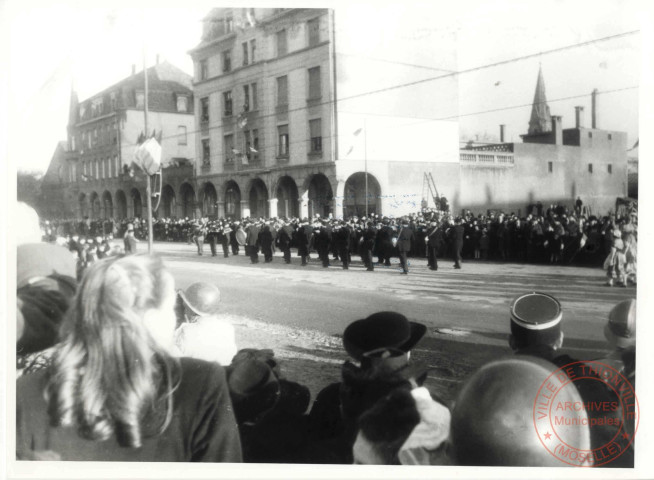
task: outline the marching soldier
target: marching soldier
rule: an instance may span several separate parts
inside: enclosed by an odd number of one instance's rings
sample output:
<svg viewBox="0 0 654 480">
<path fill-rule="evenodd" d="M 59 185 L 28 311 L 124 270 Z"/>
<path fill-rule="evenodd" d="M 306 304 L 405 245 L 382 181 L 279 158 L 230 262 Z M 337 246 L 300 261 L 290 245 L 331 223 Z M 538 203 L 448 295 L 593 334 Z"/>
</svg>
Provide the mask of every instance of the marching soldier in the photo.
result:
<svg viewBox="0 0 654 480">
<path fill-rule="evenodd" d="M 281 227 L 278 233 L 277 240 L 277 245 L 283 253 L 283 257 L 286 264 L 291 264 L 291 245 L 293 234 L 293 228 L 283 220 L 280 220 Z"/>
<path fill-rule="evenodd" d="M 442 248 L 444 240 L 443 235 L 444 233 L 442 228 L 436 221 L 432 221 L 428 230 L 427 234 L 428 266 L 430 270 L 438 270 L 437 257 L 439 250 Z"/>
<path fill-rule="evenodd" d="M 224 256 L 224 258 L 229 258 L 229 251 L 231 236 L 232 229 L 227 221 L 219 222 L 220 228 L 219 235 L 219 239 L 221 243 Z"/>
<path fill-rule="evenodd" d="M 334 232 L 334 243 L 335 249 L 342 261 L 343 265 L 343 269 L 348 269 L 350 261 L 350 242 L 351 232 L 348 226 L 344 224 L 341 220 L 336 226 Z"/>
<path fill-rule="evenodd" d="M 304 218 L 297 232 L 298 254 L 301 258 L 301 265 L 306 267 L 307 262 L 310 257 L 309 252 L 310 252 L 311 242 L 313 234 L 313 230 L 309 223 L 308 219 Z"/>
<path fill-rule="evenodd" d="M 219 226 L 217 221 L 213 220 L 209 222 L 207 229 L 208 231 L 207 236 L 207 240 L 209 241 L 211 252 L 212 257 L 215 257 L 217 255 L 216 250 L 219 235 Z"/>
</svg>

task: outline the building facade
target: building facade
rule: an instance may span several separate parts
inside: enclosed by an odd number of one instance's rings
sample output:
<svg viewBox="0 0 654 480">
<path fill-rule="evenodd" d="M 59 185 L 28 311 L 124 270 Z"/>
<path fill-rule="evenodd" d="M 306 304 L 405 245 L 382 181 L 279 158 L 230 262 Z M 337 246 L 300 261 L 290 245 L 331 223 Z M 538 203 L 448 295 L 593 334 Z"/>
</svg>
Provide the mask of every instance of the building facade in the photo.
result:
<svg viewBox="0 0 654 480">
<path fill-rule="evenodd" d="M 456 121 L 435 121 L 429 118 L 431 105 L 450 106 L 445 115 L 457 111 L 457 80 L 448 78 L 437 95 L 425 85 L 408 86 L 419 74 L 424 77 L 455 69 L 454 44 L 446 35 L 447 46 L 437 45 L 448 54 L 428 56 L 434 67 L 402 63 L 402 52 L 390 52 L 383 42 L 367 45 L 362 55 L 350 48 L 362 30 L 359 22 L 351 23 L 352 17 L 326 9 L 213 9 L 205 18 L 202 42 L 190 51 L 195 67 L 194 92 L 198 133 L 196 147 L 200 160 L 196 166 L 199 214 L 224 217 L 364 215 L 368 213 L 396 214 L 419 209 L 424 172 L 437 171 L 441 162 L 453 171 L 458 162 L 458 129 Z M 413 37 L 405 48 L 416 51 L 422 43 Z M 393 25 L 385 25 L 380 34 L 394 36 Z"/>
<path fill-rule="evenodd" d="M 579 196 L 592 213 L 603 215 L 614 209 L 616 198 L 627 196 L 628 182 L 627 136 L 625 132 L 603 130 L 598 128 L 600 119 L 597 109 L 596 92 L 591 93 L 591 126 L 587 127 L 584 120 L 584 106 L 575 106 L 575 128 L 562 129 L 562 116 L 550 115 L 546 97 L 543 76 L 540 70 L 527 134 L 522 136 L 523 143 L 504 143 L 473 147 L 461 151 L 460 176 L 460 188 L 453 204 L 475 211 L 493 209 L 525 213 L 527 206 L 540 202 L 544 205 L 559 204 L 572 206 Z"/>
<path fill-rule="evenodd" d="M 44 178 L 43 187 L 57 204 L 56 218 L 121 218 L 145 216 L 146 195 L 145 178 L 142 174 L 131 175 L 122 167 L 131 163 L 139 134 L 144 133 L 144 72 L 135 73 L 134 68 L 131 76 L 81 102 L 73 90 L 71 94 L 67 143 L 59 145 L 47 174 Z M 187 194 L 193 182 L 193 164 L 195 160 L 195 124 L 193 110 L 194 103 L 190 76 L 167 62 L 158 63 L 148 69 L 148 130 L 155 131 L 162 144 L 163 179 L 174 188 L 177 195 L 160 207 L 169 215 L 193 214 L 196 207 Z M 174 198 L 182 198 L 179 204 Z"/>
</svg>

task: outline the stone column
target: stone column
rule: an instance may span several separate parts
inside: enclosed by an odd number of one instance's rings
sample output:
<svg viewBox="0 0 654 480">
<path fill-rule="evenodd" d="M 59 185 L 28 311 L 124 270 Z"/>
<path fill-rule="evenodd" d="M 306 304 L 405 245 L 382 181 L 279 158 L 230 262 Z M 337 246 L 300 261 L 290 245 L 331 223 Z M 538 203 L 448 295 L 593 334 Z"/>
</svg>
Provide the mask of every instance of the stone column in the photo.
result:
<svg viewBox="0 0 654 480">
<path fill-rule="evenodd" d="M 217 207 L 217 211 L 216 211 L 218 219 L 219 218 L 224 218 L 225 216 L 225 202 L 223 201 L 218 201 L 219 202 L 216 202 Z"/>
<path fill-rule="evenodd" d="M 299 203 L 299 215 L 300 219 L 304 218 L 309 216 L 309 205 L 308 190 L 307 190 L 301 194 L 298 201 Z"/>
<path fill-rule="evenodd" d="M 276 198 L 271 198 L 268 200 L 269 206 L 269 218 L 273 218 L 278 216 L 278 199 Z"/>
<path fill-rule="evenodd" d="M 241 218 L 246 218 L 250 216 L 250 208 L 249 201 L 245 200 L 241 200 Z"/>
</svg>

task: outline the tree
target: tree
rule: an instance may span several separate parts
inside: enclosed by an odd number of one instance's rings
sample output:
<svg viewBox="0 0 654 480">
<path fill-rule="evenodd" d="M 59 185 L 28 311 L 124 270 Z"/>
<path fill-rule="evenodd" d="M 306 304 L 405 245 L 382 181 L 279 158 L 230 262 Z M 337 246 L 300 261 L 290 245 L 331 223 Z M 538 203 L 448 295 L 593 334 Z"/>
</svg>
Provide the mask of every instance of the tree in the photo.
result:
<svg viewBox="0 0 654 480">
<path fill-rule="evenodd" d="M 21 170 L 17 172 L 17 200 L 28 204 L 34 208 L 39 212 L 41 207 L 42 195 L 41 188 L 43 175 L 39 172 Z"/>
</svg>

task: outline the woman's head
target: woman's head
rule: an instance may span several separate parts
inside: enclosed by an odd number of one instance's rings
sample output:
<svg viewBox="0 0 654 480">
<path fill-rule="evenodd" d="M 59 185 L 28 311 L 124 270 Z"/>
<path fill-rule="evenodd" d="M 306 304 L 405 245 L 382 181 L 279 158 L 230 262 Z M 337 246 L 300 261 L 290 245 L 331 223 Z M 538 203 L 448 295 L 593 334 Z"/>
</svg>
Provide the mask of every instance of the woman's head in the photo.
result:
<svg viewBox="0 0 654 480">
<path fill-rule="evenodd" d="M 76 296 L 62 327 L 62 342 L 55 358 L 48 391 L 51 419 L 56 424 L 77 426 L 82 436 L 93 439 L 106 439 L 115 433 L 122 445 L 136 447 L 141 444 L 142 424 L 159 401 L 170 395 L 172 358 L 167 351 L 171 344 L 176 320 L 174 310 L 175 297 L 174 280 L 157 257 L 135 256 L 107 258 L 92 265 L 83 277 Z M 161 424 L 164 428 L 168 421 L 167 417 Z"/>
</svg>

